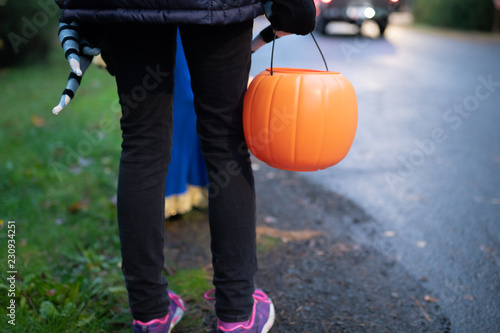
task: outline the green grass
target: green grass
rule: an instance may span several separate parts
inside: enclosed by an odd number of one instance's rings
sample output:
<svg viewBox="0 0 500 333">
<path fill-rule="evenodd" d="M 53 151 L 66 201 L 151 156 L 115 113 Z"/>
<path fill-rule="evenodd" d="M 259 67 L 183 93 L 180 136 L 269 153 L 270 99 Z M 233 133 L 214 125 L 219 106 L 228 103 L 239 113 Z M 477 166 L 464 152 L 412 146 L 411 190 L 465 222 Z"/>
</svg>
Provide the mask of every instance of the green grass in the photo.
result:
<svg viewBox="0 0 500 333">
<path fill-rule="evenodd" d="M 120 266 L 119 240 L 116 219 L 115 195 L 120 149 L 119 110 L 114 79 L 104 71 L 94 66 L 86 73 L 75 99 L 56 117 L 50 112 L 58 102 L 70 70 L 60 50 L 56 49 L 47 63 L 20 68 L 0 69 L 0 183 L 0 289 L 0 332 L 131 332 L 131 318 Z M 187 270 L 178 270 L 175 276 L 168 277 L 172 289 L 178 292 L 188 304 L 188 312 L 177 328 L 176 332 L 205 332 L 207 316 L 214 306 L 203 299 L 203 293 L 212 287 L 210 273 L 201 268 Z M 6 310 L 10 302 L 8 276 L 8 221 L 15 221 L 16 279 L 16 326 L 9 325 Z M 259 240 L 259 254 L 274 248 L 281 243 L 273 238 L 264 237 Z"/>
<path fill-rule="evenodd" d="M 271 251 L 275 249 L 280 246 L 282 242 L 279 238 L 275 237 L 272 237 L 264 235 L 261 235 L 257 237 L 257 254 L 262 255 Z"/>
<path fill-rule="evenodd" d="M 115 196 L 120 147 L 119 112 L 115 81 L 110 75 L 94 66 L 86 73 L 74 100 L 56 117 L 50 111 L 57 104 L 69 73 L 68 66 L 59 50 L 55 50 L 48 62 L 21 68 L 0 69 L 0 140 L 3 144 L 0 153 L 0 270 L 0 332 L 131 332 L 131 320 L 127 298 L 120 267 L 119 241 L 116 220 Z M 201 269 L 178 270 L 175 276 L 169 277 L 170 287 L 178 292 L 188 303 L 188 313 L 178 327 L 178 332 L 200 332 L 204 330 L 204 319 L 213 306 L 203 300 L 202 294 L 212 287 L 208 271 Z M 9 304 L 8 289 L 8 221 L 15 221 L 16 269 L 16 326 L 9 325 L 5 310 Z"/>
<path fill-rule="evenodd" d="M 60 49 L 46 63 L 20 68 L 0 69 L 0 141 L 2 145 L 0 152 L 0 276 L 0 332 L 130 332 L 130 317 L 127 298 L 120 270 L 119 241 L 117 235 L 115 197 L 120 144 L 119 117 L 114 79 L 104 71 L 93 66 L 89 69 L 75 98 L 58 117 L 50 112 L 58 102 L 69 71 Z M 6 308 L 9 304 L 7 274 L 8 221 L 15 221 L 16 269 L 16 327 L 7 323 Z"/>
<path fill-rule="evenodd" d="M 206 271 L 202 269 L 192 269 L 190 270 L 183 270 L 177 271 L 176 276 L 169 276 L 169 288 L 175 290 L 188 304 L 188 311 L 186 315 L 176 328 L 176 331 L 181 332 L 200 332 L 205 331 L 204 326 L 204 322 L 208 311 L 211 311 L 212 305 L 203 298 L 204 293 L 213 288 L 211 281 L 211 275 Z"/>
<path fill-rule="evenodd" d="M 416 22 L 429 25 L 468 30 L 479 30 L 491 32 L 494 15 L 494 6 L 492 0 L 463 0 L 459 1 L 451 0 L 415 0 L 413 3 L 413 15 Z"/>
</svg>

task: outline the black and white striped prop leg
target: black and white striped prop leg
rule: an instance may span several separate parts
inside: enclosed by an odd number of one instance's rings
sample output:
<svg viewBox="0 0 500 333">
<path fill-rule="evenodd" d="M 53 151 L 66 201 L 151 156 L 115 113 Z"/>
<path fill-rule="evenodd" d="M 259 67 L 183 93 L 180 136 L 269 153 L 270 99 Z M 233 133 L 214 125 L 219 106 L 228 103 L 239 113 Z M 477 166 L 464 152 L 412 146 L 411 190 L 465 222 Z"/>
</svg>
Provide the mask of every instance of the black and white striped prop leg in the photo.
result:
<svg viewBox="0 0 500 333">
<path fill-rule="evenodd" d="M 63 109 L 65 108 L 74 96 L 80 84 L 83 75 L 92 62 L 92 58 L 101 53 L 99 48 L 92 47 L 84 37 L 80 35 L 80 31 L 76 22 L 67 23 L 61 22 L 59 26 L 59 38 L 69 64 L 72 71 L 69 76 L 66 87 L 62 94 L 61 100 L 57 106 L 53 108 L 52 112 L 56 115 Z"/>
</svg>

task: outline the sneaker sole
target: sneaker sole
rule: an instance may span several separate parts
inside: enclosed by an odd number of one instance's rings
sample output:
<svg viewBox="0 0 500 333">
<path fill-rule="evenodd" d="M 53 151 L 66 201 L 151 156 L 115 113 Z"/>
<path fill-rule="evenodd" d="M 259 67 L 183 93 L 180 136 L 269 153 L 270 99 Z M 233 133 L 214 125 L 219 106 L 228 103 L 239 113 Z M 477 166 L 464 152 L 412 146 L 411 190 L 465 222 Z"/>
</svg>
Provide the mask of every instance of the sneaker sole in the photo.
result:
<svg viewBox="0 0 500 333">
<path fill-rule="evenodd" d="M 170 325 L 170 327 L 168 331 L 168 333 L 171 333 L 172 329 L 179 323 L 183 316 L 184 312 L 180 307 L 177 307 L 177 308 L 174 314 L 174 317 Z M 178 299 L 179 302 L 184 306 L 186 305 L 182 299 Z"/>
<path fill-rule="evenodd" d="M 271 329 L 274 323 L 275 319 L 275 309 L 273 304 L 270 298 L 269 299 L 271 302 L 269 312 L 269 316 L 267 321 L 263 328 L 262 333 L 268 333 Z"/>
</svg>

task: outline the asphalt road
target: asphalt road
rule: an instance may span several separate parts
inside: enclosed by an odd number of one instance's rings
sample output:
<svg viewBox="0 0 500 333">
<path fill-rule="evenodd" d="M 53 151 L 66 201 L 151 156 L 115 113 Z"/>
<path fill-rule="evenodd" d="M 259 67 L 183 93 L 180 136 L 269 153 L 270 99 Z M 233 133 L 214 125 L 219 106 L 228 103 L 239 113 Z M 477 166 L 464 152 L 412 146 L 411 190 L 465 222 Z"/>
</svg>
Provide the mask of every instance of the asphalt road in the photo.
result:
<svg viewBox="0 0 500 333">
<path fill-rule="evenodd" d="M 372 39 L 349 35 L 317 36 L 331 70 L 339 71 L 351 81 L 357 93 L 359 112 L 359 120 L 356 138 L 349 154 L 341 163 L 324 171 L 300 174 L 319 186 L 343 195 L 357 204 L 373 219 L 373 223 L 353 227 L 358 241 L 396 259 L 416 279 L 421 280 L 452 323 L 452 332 L 500 332 L 500 36 L 472 33 L 454 32 L 394 25 L 387 29 L 385 38 Z M 324 68 L 321 58 L 310 37 L 288 36 L 277 41 L 274 62 L 276 67 Z M 267 45 L 253 55 L 252 76 L 269 66 L 271 47 Z M 264 27 L 264 22 L 256 21 L 256 30 Z"/>
</svg>

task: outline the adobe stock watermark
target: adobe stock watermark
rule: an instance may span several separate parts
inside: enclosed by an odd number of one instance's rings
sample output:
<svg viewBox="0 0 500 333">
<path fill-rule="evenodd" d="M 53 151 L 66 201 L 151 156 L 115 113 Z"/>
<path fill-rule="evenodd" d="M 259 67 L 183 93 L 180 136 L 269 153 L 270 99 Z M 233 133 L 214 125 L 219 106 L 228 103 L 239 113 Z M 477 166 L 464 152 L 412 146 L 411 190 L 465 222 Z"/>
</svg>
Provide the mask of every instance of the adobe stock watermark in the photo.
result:
<svg viewBox="0 0 500 333">
<path fill-rule="evenodd" d="M 130 95 L 124 94 L 120 95 L 120 103 L 112 103 L 110 110 L 106 110 L 107 117 L 101 118 L 97 128 L 90 131 L 85 129 L 81 132 L 83 137 L 74 147 L 70 146 L 60 142 L 60 148 L 64 150 L 64 158 L 62 162 L 54 161 L 50 164 L 59 181 L 63 181 L 66 174 L 76 173 L 81 166 L 85 166 L 89 158 L 92 154 L 95 148 L 101 145 L 106 135 L 117 129 L 118 121 L 115 114 L 122 113 L 122 120 L 128 117 L 131 108 L 137 107 L 139 102 L 143 101 L 147 98 L 148 92 L 157 88 L 166 78 L 170 76 L 170 72 L 162 72 L 158 64 L 155 69 L 149 66 L 145 68 L 146 74 L 143 78 L 141 84 L 136 86 L 131 89 Z"/>
<path fill-rule="evenodd" d="M 372 39 L 364 37 L 358 35 L 356 36 L 355 36 L 352 43 L 350 43 L 344 42 L 340 43 L 339 47 L 347 62 L 349 65 L 352 61 L 352 57 L 355 55 L 359 54 L 365 49 L 372 43 Z"/>
<path fill-rule="evenodd" d="M 443 122 L 449 126 L 446 128 L 438 127 L 434 128 L 426 138 L 414 141 L 414 148 L 406 155 L 400 154 L 397 156 L 398 162 L 397 172 L 385 172 L 385 179 L 391 190 L 395 193 L 401 192 L 404 183 L 406 179 L 415 173 L 416 169 L 424 164 L 428 158 L 435 153 L 439 145 L 445 142 L 448 138 L 449 131 L 456 131 L 462 126 L 464 121 L 480 109 L 481 103 L 491 97 L 497 90 L 500 86 L 500 81 L 494 81 L 492 73 L 485 77 L 481 75 L 477 77 L 478 83 L 473 93 L 465 97 L 461 103 L 456 103 L 451 107 L 445 110 L 442 115 Z"/>
<path fill-rule="evenodd" d="M 273 108 L 270 112 L 269 122 L 268 126 L 260 129 L 257 133 L 253 133 L 249 137 L 249 141 L 251 141 L 253 146 L 254 150 L 259 151 L 266 149 L 275 139 L 277 134 L 283 131 L 289 126 L 296 122 L 297 115 L 292 109 L 290 113 L 286 105 L 283 109 Z"/>
<path fill-rule="evenodd" d="M 16 298 L 16 278 L 17 274 L 16 257 L 16 221 L 8 221 L 7 224 L 7 280 L 7 291 L 8 303 L 7 310 L 8 324 L 15 326 L 16 324 L 16 310 L 17 306 L 15 296 Z"/>
<path fill-rule="evenodd" d="M 46 26 L 50 22 L 50 18 L 54 17 L 60 13 L 60 10 L 54 0 L 39 0 L 37 3 L 41 10 L 36 11 L 31 17 L 24 16 L 21 18 L 22 24 L 21 30 L 16 32 L 11 31 L 6 35 L 16 55 L 20 50 L 22 46 L 27 44 L 35 37 L 39 34 L 40 29 Z"/>
<path fill-rule="evenodd" d="M 496 295 L 498 287 L 497 281 L 500 275 L 498 270 L 493 267 L 489 267 L 485 264 L 471 263 L 466 265 L 469 269 L 453 277 L 445 278 L 443 285 L 434 295 L 437 303 L 442 309 L 447 309 L 451 306 L 456 306 L 458 304 L 465 308 L 472 306 L 475 302 L 479 302 L 483 303 L 485 308 L 491 313 L 500 311 L 500 307 L 491 295 Z M 475 280 L 475 285 L 471 285 L 471 278 Z"/>
</svg>

